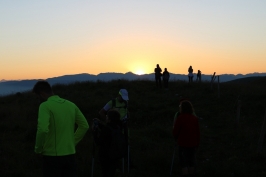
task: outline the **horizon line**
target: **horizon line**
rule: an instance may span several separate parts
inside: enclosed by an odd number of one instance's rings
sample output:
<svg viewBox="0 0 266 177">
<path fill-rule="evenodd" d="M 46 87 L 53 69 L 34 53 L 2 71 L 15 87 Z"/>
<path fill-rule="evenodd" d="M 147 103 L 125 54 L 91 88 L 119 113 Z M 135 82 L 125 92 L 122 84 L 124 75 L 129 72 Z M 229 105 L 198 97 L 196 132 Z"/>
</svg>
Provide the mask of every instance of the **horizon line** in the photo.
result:
<svg viewBox="0 0 266 177">
<path fill-rule="evenodd" d="M 138 74 L 134 73 L 131 71 L 128 72 L 123 73 L 121 72 L 105 72 L 96 74 L 84 73 L 70 74 L 60 75 L 52 77 L 44 78 L 25 79 L 13 79 L 11 80 L 1 79 L 0 82 L 12 81 L 16 81 L 31 80 L 38 80 L 42 79 L 45 80 L 59 77 L 66 76 L 72 76 L 77 75 L 86 74 L 94 76 L 97 76 L 101 74 L 126 74 L 130 73 L 135 75 L 138 76 L 143 76 L 153 74 L 155 73 L 150 73 Z M 266 72 L 252 72 L 254 73 L 241 74 L 243 73 L 233 74 L 227 74 L 229 73 L 219 74 L 220 75 L 232 75 L 236 76 L 238 75 L 242 75 L 246 76 L 244 75 L 257 74 L 266 74 Z M 186 75 L 188 74 L 174 73 L 169 72 L 170 74 L 181 75 Z M 212 74 L 201 74 L 204 75 L 213 75 L 214 73 Z M 194 73 L 192 74 L 196 74 L 198 73 Z M 216 72 L 215 75 L 217 76 Z"/>
</svg>

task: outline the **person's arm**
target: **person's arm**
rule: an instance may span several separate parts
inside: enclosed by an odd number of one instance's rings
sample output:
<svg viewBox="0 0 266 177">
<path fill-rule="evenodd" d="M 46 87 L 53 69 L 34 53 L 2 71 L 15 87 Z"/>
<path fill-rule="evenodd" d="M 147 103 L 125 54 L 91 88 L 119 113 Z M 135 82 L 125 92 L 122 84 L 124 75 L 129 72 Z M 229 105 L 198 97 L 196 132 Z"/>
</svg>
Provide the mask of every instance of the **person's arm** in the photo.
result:
<svg viewBox="0 0 266 177">
<path fill-rule="evenodd" d="M 177 118 L 180 113 L 178 112 L 176 112 L 175 116 L 174 114 L 173 126 L 174 128 L 175 123 Z"/>
<path fill-rule="evenodd" d="M 112 100 L 110 100 L 99 112 L 100 117 L 102 121 L 105 121 L 106 119 L 106 115 L 108 110 L 112 108 Z"/>
<path fill-rule="evenodd" d="M 75 145 L 77 145 L 79 141 L 83 138 L 89 128 L 89 125 L 86 119 L 78 107 L 76 107 L 75 123 L 78 125 L 77 129 L 76 129 L 74 137 L 75 137 Z"/>
<path fill-rule="evenodd" d="M 101 130 L 104 129 L 105 126 L 99 119 L 95 118 L 94 121 L 95 123 L 97 120 L 97 125 L 92 125 L 94 126 L 92 130 L 93 130 L 92 133 L 92 134 L 94 138 L 94 140 L 96 144 L 100 144 L 99 141 L 99 137 L 101 133 Z"/>
<path fill-rule="evenodd" d="M 49 131 L 50 118 L 50 114 L 48 108 L 43 104 L 41 104 L 39 108 L 38 117 L 38 121 L 36 137 L 35 148 L 35 153 L 40 154 L 41 154 L 43 150 L 43 146 L 45 141 L 46 136 Z"/>
<path fill-rule="evenodd" d="M 179 135 L 181 126 L 180 120 L 181 120 L 179 115 L 176 119 L 173 130 L 173 135 L 175 139 L 177 139 Z"/>
<path fill-rule="evenodd" d="M 198 118 L 198 116 L 196 120 L 197 120 L 197 131 L 196 129 L 197 133 L 198 137 L 197 136 L 198 140 L 198 147 L 200 143 L 200 130 L 199 126 L 200 128 Z"/>
</svg>

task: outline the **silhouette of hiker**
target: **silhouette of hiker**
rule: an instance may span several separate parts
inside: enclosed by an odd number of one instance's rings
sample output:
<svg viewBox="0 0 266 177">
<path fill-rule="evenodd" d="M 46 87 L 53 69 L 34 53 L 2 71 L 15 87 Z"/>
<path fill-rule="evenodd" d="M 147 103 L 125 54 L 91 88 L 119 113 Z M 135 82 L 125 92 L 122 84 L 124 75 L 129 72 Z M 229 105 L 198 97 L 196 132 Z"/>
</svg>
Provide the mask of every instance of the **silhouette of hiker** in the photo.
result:
<svg viewBox="0 0 266 177">
<path fill-rule="evenodd" d="M 164 88 L 167 89 L 168 89 L 168 83 L 170 76 L 169 71 L 168 73 L 167 68 L 165 68 L 163 74 L 163 78 Z"/>
<path fill-rule="evenodd" d="M 117 110 L 112 109 L 107 112 L 105 123 L 96 118 L 95 117 L 94 122 L 97 122 L 96 127 L 94 124 L 93 134 L 94 140 L 96 144 L 97 144 L 99 148 L 98 153 L 99 161 L 101 165 L 102 169 L 102 177 L 115 177 L 116 175 L 116 170 L 118 167 L 121 157 L 114 158 L 116 157 L 116 155 L 120 156 L 120 153 L 115 153 L 116 149 L 111 147 L 120 147 L 121 145 L 120 141 L 121 142 L 120 138 L 113 140 L 113 137 L 116 138 L 118 137 L 114 135 L 118 133 L 116 132 L 122 132 L 120 125 L 121 125 L 120 114 Z M 119 144 L 116 146 L 114 146 L 114 144 Z M 112 155 L 110 154 L 112 151 Z M 123 147 L 123 142 L 122 145 Z"/>
<path fill-rule="evenodd" d="M 162 70 L 159 65 L 158 63 L 157 66 L 154 70 L 155 74 L 156 86 L 161 88 L 162 87 L 161 82 Z"/>
<path fill-rule="evenodd" d="M 182 176 L 196 176 L 196 153 L 200 143 L 200 131 L 198 118 L 194 115 L 194 109 L 190 101 L 185 100 L 180 103 L 179 108 L 179 114 L 176 118 L 172 132 L 175 139 L 178 145 L 179 161 L 179 163 L 182 169 Z"/>
<path fill-rule="evenodd" d="M 76 156 L 76 146 L 79 142 L 84 136 L 89 128 L 89 125 L 86 118 L 77 106 L 72 102 L 60 97 L 54 93 L 51 86 L 47 81 L 43 80 L 39 80 L 34 86 L 32 90 L 40 100 L 42 102 L 39 106 L 38 113 L 38 121 L 35 145 L 35 153 L 42 156 L 43 177 L 62 176 L 67 177 L 65 176 L 73 177 L 77 175 Z M 73 130 L 76 125 L 77 129 Z"/>
<path fill-rule="evenodd" d="M 201 72 L 202 71 L 198 70 L 197 77 L 197 81 L 201 82 Z"/>
<path fill-rule="evenodd" d="M 191 65 L 188 69 L 189 75 L 188 73 L 189 82 L 190 84 L 193 80 L 193 69 Z"/>
</svg>

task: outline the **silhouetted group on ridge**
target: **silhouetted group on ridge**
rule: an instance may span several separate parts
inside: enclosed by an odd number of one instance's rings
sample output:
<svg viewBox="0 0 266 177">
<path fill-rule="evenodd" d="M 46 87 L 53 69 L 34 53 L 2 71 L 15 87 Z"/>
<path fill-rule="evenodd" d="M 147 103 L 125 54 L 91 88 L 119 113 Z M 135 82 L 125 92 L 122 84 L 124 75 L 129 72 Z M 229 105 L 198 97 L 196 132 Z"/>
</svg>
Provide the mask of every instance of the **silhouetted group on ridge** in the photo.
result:
<svg viewBox="0 0 266 177">
<path fill-rule="evenodd" d="M 158 63 L 155 69 L 154 68 L 155 76 L 156 86 L 160 88 L 162 88 L 161 79 L 162 76 L 163 78 L 163 82 L 165 90 L 166 89 L 168 89 L 168 82 L 170 77 L 170 73 L 167 70 L 167 68 L 165 68 L 163 74 L 162 72 L 161 74 L 162 70 L 159 65 Z"/>
<path fill-rule="evenodd" d="M 159 65 L 160 64 L 157 64 L 155 69 L 154 69 L 156 85 L 158 88 L 162 88 L 162 83 L 161 83 L 162 81 L 161 80 L 163 79 L 163 84 L 165 89 L 168 89 L 168 84 L 170 76 L 170 74 L 167 69 L 168 68 L 165 68 L 163 73 L 162 74 L 162 70 Z M 193 82 L 193 77 L 194 77 L 193 73 L 193 69 L 191 65 L 188 69 L 188 82 L 191 83 Z M 196 81 L 201 82 L 201 72 L 199 69 L 197 73 L 197 77 Z M 162 76 L 162 79 L 161 78 Z"/>
<path fill-rule="evenodd" d="M 193 76 L 194 78 L 193 73 L 193 69 L 191 65 L 188 69 L 188 75 L 189 83 L 193 82 Z M 196 81 L 201 82 L 201 72 L 199 69 L 197 73 L 197 77 Z"/>
</svg>

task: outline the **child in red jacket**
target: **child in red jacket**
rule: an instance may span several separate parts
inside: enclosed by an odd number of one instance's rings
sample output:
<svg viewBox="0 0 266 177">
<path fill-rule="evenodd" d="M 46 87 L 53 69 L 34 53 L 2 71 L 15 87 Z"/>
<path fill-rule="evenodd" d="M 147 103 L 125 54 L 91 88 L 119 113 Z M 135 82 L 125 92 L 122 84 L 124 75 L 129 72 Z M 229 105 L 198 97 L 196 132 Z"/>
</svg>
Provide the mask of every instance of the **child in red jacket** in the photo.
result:
<svg viewBox="0 0 266 177">
<path fill-rule="evenodd" d="M 200 138 L 200 134 L 198 118 L 194 115 L 193 114 L 194 110 L 192 105 L 189 101 L 185 100 L 180 103 L 179 108 L 180 114 L 177 118 L 174 125 L 173 131 L 173 135 L 179 147 L 179 156 L 180 162 L 182 169 L 182 173 L 185 177 L 186 176 L 195 174 L 196 148 L 199 146 Z"/>
</svg>

